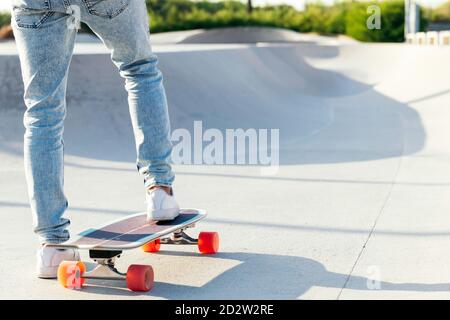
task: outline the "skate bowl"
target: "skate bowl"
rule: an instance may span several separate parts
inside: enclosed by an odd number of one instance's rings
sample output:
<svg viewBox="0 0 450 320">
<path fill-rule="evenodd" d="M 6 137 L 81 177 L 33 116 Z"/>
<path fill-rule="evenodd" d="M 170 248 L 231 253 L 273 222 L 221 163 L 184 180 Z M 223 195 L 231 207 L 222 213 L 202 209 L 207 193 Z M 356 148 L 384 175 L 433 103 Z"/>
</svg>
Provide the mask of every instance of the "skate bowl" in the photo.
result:
<svg viewBox="0 0 450 320">
<path fill-rule="evenodd" d="M 408 137 L 402 122 L 407 117 L 412 127 L 423 132 L 409 141 L 407 153 L 421 150 L 425 137 L 417 113 L 406 105 L 376 90 L 392 78 L 392 74 L 405 73 L 404 56 L 414 55 L 412 48 L 399 45 L 364 45 L 344 39 L 342 45 L 336 45 L 340 39 L 296 34 L 291 31 L 256 32 L 254 28 L 234 29 L 240 43 L 231 45 L 233 29 L 173 33 L 154 36 L 161 69 L 164 73 L 170 108 L 173 129 L 184 128 L 193 133 L 193 121 L 202 121 L 204 129 L 216 128 L 224 132 L 228 128 L 280 129 L 280 161 L 284 164 L 318 163 L 356 161 L 398 156 L 404 152 L 404 142 Z M 135 154 L 123 83 L 106 52 L 102 53 L 102 46 L 89 38 L 84 41 L 86 45 L 73 59 L 68 87 L 68 116 L 66 127 L 67 154 L 90 158 L 118 161 L 130 161 Z M 18 56 L 3 54 L 0 58 L 3 71 L 8 77 L 2 79 L 1 100 L 2 111 L 23 110 L 20 74 Z M 21 135 L 6 137 L 6 149 L 17 154 L 21 153 Z M 332 136 L 332 145 L 326 153 L 322 152 L 323 143 L 329 143 Z M 278 42 L 259 42 L 272 39 L 278 35 L 282 39 Z M 103 142 L 100 147 L 92 135 Z M 168 46 L 169 42 L 182 44 Z M 202 44 L 194 44 L 199 38 Z M 363 108 L 360 101 L 366 101 Z M 378 130 L 382 122 L 383 130 Z M 4 133 L 12 132 L 5 128 Z"/>
<path fill-rule="evenodd" d="M 199 228 L 221 232 L 222 252 L 215 257 L 194 255 L 189 248 L 166 248 L 158 255 L 144 256 L 139 252 L 126 253 L 119 268 L 135 260 L 154 265 L 156 288 L 146 295 L 133 295 L 122 284 L 112 285 L 99 281 L 80 291 L 65 291 L 54 282 L 43 282 L 33 277 L 35 240 L 33 233 L 22 161 L 23 147 L 23 95 L 17 51 L 13 42 L 0 42 L 0 245 L 3 260 L 0 264 L 0 298 L 82 299 L 109 298 L 189 299 L 206 298 L 210 299 L 383 298 L 449 298 L 450 269 L 438 267 L 450 263 L 450 255 L 444 252 L 450 238 L 447 215 L 450 180 L 450 127 L 449 48 L 416 46 L 404 44 L 364 44 L 346 38 L 296 34 L 290 31 L 240 28 L 233 30 L 202 30 L 154 35 L 153 47 L 164 75 L 173 130 L 182 129 L 195 136 L 194 123 L 201 121 L 203 130 L 216 129 L 223 134 L 228 129 L 279 129 L 279 170 L 271 175 L 261 175 L 260 165 L 199 165 L 175 164 L 177 198 L 182 206 L 204 208 L 210 215 Z M 75 233 L 145 209 L 142 180 L 135 171 L 135 150 L 124 85 L 102 44 L 95 39 L 82 36 L 76 46 L 69 77 L 65 134 L 65 187 L 69 202 L 68 216 L 72 221 L 71 232 Z M 369 284 L 373 269 L 381 275 L 379 290 L 371 290 Z"/>
<path fill-rule="evenodd" d="M 176 43 L 181 44 L 197 44 L 230 43 L 234 44 L 239 43 L 251 44 L 262 43 L 314 43 L 318 42 L 323 43 L 345 44 L 344 43 L 353 44 L 357 42 L 351 38 L 340 35 L 335 37 L 326 37 L 311 33 L 307 34 L 284 29 L 263 27 L 234 27 L 232 28 L 221 28 L 208 30 L 202 29 L 161 33 L 153 35 L 153 43 L 158 44 L 168 43 L 172 44 Z"/>
</svg>

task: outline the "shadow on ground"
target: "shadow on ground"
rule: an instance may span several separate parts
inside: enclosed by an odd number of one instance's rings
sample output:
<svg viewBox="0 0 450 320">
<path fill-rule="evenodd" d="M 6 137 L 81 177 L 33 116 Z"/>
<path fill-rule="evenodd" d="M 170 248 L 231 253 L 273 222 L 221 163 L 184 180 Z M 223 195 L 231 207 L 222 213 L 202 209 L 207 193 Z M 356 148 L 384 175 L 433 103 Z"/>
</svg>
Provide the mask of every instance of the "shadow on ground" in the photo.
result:
<svg viewBox="0 0 450 320">
<path fill-rule="evenodd" d="M 209 256 L 208 259 L 224 259 L 238 261 L 238 265 L 227 270 L 200 287 L 170 283 L 156 282 L 152 291 L 148 293 L 136 293 L 128 291 L 126 284 L 122 281 L 116 283 L 109 281 L 89 280 L 87 285 L 80 292 L 81 296 L 84 293 L 103 295 L 139 296 L 144 295 L 170 299 L 294 299 L 299 298 L 313 287 L 320 287 L 341 289 L 347 284 L 346 289 L 359 290 L 373 290 L 374 280 L 366 278 L 327 271 L 324 265 L 314 260 L 301 257 L 282 255 L 231 252 L 229 253 L 220 253 L 214 256 Z M 379 284 L 381 290 L 398 291 L 435 292 L 445 292 L 450 291 L 450 283 L 435 284 L 413 283 L 394 283 L 382 281 Z M 199 256 L 192 253 L 170 251 L 159 254 L 182 256 Z M 198 271 L 200 275 L 205 262 L 202 257 L 198 262 Z M 155 272 L 165 272 L 162 270 L 155 270 Z M 176 271 L 182 273 L 182 270 Z"/>
</svg>

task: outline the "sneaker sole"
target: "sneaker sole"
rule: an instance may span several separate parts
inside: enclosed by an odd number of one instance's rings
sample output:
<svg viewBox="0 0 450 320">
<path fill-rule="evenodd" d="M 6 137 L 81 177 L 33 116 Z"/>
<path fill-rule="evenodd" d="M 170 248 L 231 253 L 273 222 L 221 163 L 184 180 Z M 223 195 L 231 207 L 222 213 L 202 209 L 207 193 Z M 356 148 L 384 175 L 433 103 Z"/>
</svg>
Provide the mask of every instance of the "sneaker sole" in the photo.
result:
<svg viewBox="0 0 450 320">
<path fill-rule="evenodd" d="M 57 273 L 59 266 L 55 266 L 57 267 L 49 267 L 38 269 L 37 273 L 37 277 L 41 279 L 57 279 Z M 80 256 L 78 252 L 75 254 L 75 258 L 74 258 L 70 261 L 80 261 Z"/>
<path fill-rule="evenodd" d="M 38 278 L 43 279 L 56 279 L 57 277 L 57 273 L 58 267 L 48 267 L 50 268 L 41 269 L 38 271 L 37 276 Z"/>
</svg>

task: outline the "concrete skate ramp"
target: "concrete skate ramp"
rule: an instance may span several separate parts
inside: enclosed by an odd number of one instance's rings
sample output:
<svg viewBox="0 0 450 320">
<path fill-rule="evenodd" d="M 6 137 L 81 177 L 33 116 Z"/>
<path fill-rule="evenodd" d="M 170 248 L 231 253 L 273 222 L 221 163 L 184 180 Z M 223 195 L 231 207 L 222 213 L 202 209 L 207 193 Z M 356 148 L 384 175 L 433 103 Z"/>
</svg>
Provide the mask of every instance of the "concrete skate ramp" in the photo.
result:
<svg viewBox="0 0 450 320">
<path fill-rule="evenodd" d="M 189 233 L 195 236 L 198 231 L 220 231 L 222 252 L 215 256 L 198 255 L 192 247 L 163 247 L 161 254 L 145 255 L 137 250 L 124 253 L 117 266 L 124 272 L 130 263 L 153 264 L 156 277 L 155 289 L 144 295 L 130 293 L 123 282 L 93 281 L 83 290 L 62 290 L 55 281 L 38 281 L 34 276 L 35 237 L 33 233 L 22 160 L 23 107 L 18 58 L 13 43 L 0 43 L 0 256 L 0 298 L 79 299 L 145 299 L 202 299 L 391 298 L 450 298 L 450 276 L 448 246 L 450 236 L 448 220 L 450 189 L 450 120 L 449 48 L 411 46 L 400 44 L 374 44 L 350 43 L 334 38 L 302 42 L 177 44 L 187 34 L 172 34 L 153 46 L 165 76 L 173 129 L 184 128 L 192 132 L 194 120 L 203 120 L 203 129 L 280 128 L 280 169 L 275 175 L 263 176 L 258 165 L 176 165 L 175 193 L 181 206 L 203 208 L 209 213 L 208 218 Z M 85 41 L 77 44 L 69 81 L 65 138 L 65 190 L 70 203 L 66 215 L 72 222 L 70 231 L 74 234 L 123 216 L 145 210 L 143 183 L 135 168 L 135 150 L 123 83 L 102 44 Z M 378 290 L 370 290 L 374 272 L 380 279 Z M 83 259 L 89 261 L 88 254 L 83 252 Z"/>
<path fill-rule="evenodd" d="M 231 28 L 223 28 L 208 30 L 202 29 L 162 33 L 153 35 L 153 43 L 197 43 L 211 44 L 212 43 L 257 43 L 301 43 L 332 42 L 338 40 L 342 43 L 357 43 L 352 39 L 344 36 L 330 37 L 325 37 L 315 34 L 308 34 L 298 33 L 290 30 L 264 27 L 235 27 Z"/>
<path fill-rule="evenodd" d="M 396 45 L 369 45 L 268 44 L 264 45 L 207 45 L 156 47 L 168 94 L 173 129 L 186 128 L 192 132 L 194 120 L 203 121 L 203 129 L 214 128 L 224 131 L 228 128 L 280 129 L 280 159 L 283 164 L 296 164 L 358 161 L 397 156 L 403 154 L 405 141 L 408 137 L 404 127 L 404 119 L 408 118 L 408 124 L 416 129 L 414 139 L 409 142 L 407 152 L 416 152 L 423 146 L 424 138 L 418 115 L 406 105 L 381 93 L 377 89 L 389 76 L 403 72 L 401 62 L 409 53 L 408 48 Z M 123 82 L 106 54 L 88 54 L 75 55 L 72 63 L 68 91 L 68 115 L 66 128 L 67 154 L 89 158 L 118 161 L 133 161 L 134 149 Z M 14 132 L 23 129 L 17 125 L 23 106 L 20 87 L 19 62 L 16 56 L 0 55 L 2 73 L 10 76 L 2 78 L 1 99 L 2 112 L 10 114 L 15 110 Z M 21 136 L 17 134 L 8 138 L 1 148 L 17 154 L 21 153 Z M 3 133 L 9 136 L 11 129 L 3 128 Z M 327 151 L 322 148 L 326 143 Z"/>
<path fill-rule="evenodd" d="M 189 36 L 182 40 L 180 43 L 247 43 L 270 42 L 298 42 L 305 41 L 305 36 L 296 32 L 282 29 L 266 28 L 242 27 L 240 28 L 231 28 L 215 29 L 197 33 Z"/>
<path fill-rule="evenodd" d="M 187 44 L 194 44 L 241 43 L 249 44 L 264 43 L 313 43 L 354 44 L 358 42 L 353 39 L 342 35 L 334 37 L 328 37 L 322 36 L 312 33 L 298 33 L 290 30 L 265 27 L 232 27 L 234 28 L 201 29 L 160 33 L 152 35 L 152 40 L 154 44 L 182 43 Z"/>
</svg>

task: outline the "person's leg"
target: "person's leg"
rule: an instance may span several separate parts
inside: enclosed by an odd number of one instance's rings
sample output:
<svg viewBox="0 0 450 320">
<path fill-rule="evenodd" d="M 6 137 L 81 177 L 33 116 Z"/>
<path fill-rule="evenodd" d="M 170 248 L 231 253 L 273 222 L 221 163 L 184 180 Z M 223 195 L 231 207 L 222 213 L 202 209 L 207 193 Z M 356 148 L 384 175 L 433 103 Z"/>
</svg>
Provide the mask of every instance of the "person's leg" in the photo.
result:
<svg viewBox="0 0 450 320">
<path fill-rule="evenodd" d="M 87 14 L 84 20 L 112 52 L 112 59 L 118 68 L 121 76 L 125 78 L 130 112 L 136 142 L 137 156 L 137 168 L 144 178 L 145 187 L 147 188 L 148 220 L 167 220 L 174 219 L 179 213 L 179 207 L 173 195 L 172 186 L 174 175 L 169 161 L 172 150 L 172 145 L 170 139 L 170 126 L 166 95 L 164 90 L 162 73 L 157 67 L 157 57 L 152 52 L 150 44 L 148 16 L 144 0 L 122 0 L 100 1 L 83 0 Z"/>
<path fill-rule="evenodd" d="M 24 123 L 26 130 L 24 137 L 24 150 L 25 170 L 34 225 L 34 230 L 38 234 L 41 244 L 63 242 L 69 239 L 67 228 L 69 224 L 69 220 L 62 217 L 68 205 L 63 190 L 63 123 L 66 112 L 66 104 L 65 97 L 66 93 L 67 75 L 77 30 L 69 27 L 68 16 L 59 1 L 49 0 L 13 0 L 12 19 L 12 24 L 20 58 L 25 91 L 24 96 L 26 107 L 24 118 Z"/>
<path fill-rule="evenodd" d="M 157 67 L 157 57 L 151 50 L 149 34 L 149 20 L 144 0 L 122 0 L 100 1 L 82 0 L 87 6 L 88 15 L 84 21 L 102 40 L 111 51 L 113 61 L 118 68 L 121 76 L 125 79 L 131 118 L 136 142 L 138 171 L 143 175 L 146 187 L 163 186 L 171 187 L 174 179 L 174 175 L 169 161 L 172 149 L 170 138 L 170 126 L 167 103 L 161 71 Z"/>
</svg>

